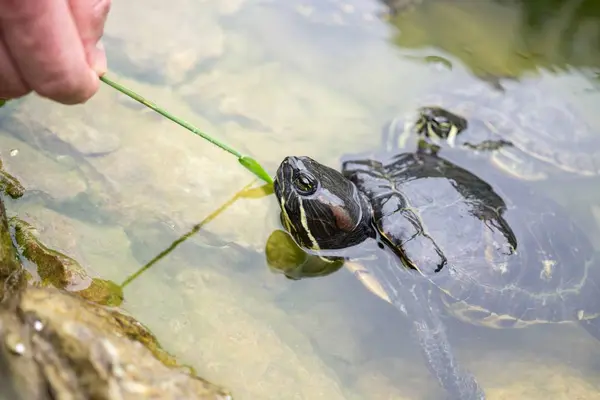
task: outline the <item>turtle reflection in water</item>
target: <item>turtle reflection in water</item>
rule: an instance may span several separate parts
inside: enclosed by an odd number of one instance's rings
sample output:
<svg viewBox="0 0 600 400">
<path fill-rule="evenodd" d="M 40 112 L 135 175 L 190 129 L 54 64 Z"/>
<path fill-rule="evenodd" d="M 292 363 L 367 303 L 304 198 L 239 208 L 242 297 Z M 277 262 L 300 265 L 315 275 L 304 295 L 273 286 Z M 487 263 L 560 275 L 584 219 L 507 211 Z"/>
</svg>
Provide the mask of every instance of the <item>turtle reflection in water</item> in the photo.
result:
<svg viewBox="0 0 600 400">
<path fill-rule="evenodd" d="M 437 88 L 417 101 L 417 117 L 405 115 L 392 121 L 388 129 L 392 132 L 389 136 L 388 148 L 405 147 L 409 138 L 414 134 L 430 144 L 458 149 L 474 150 L 489 155 L 494 165 L 509 175 L 525 180 L 541 180 L 562 173 L 584 176 L 596 176 L 600 174 L 600 135 L 592 129 L 567 101 L 543 87 L 536 80 L 526 79 L 519 81 L 501 80 L 502 91 L 493 90 L 483 82 L 467 82 L 460 80 Z"/>
<path fill-rule="evenodd" d="M 440 315 L 444 310 L 466 322 L 494 328 L 517 328 L 546 323 L 580 323 L 600 341 L 600 279 L 592 246 L 585 234 L 556 203 L 536 195 L 523 185 L 499 174 L 500 188 L 494 188 L 470 172 L 432 153 L 418 152 L 375 157 L 368 155 L 347 159 L 339 172 L 308 157 L 286 157 L 278 169 L 274 187 L 281 210 L 282 224 L 302 249 L 325 260 L 343 261 L 368 288 L 401 311 L 412 323 L 412 331 L 418 340 L 428 367 L 451 399 L 485 399 L 485 394 L 471 373 L 460 367 L 449 344 Z M 510 196 L 500 195 L 502 188 L 510 188 Z"/>
</svg>

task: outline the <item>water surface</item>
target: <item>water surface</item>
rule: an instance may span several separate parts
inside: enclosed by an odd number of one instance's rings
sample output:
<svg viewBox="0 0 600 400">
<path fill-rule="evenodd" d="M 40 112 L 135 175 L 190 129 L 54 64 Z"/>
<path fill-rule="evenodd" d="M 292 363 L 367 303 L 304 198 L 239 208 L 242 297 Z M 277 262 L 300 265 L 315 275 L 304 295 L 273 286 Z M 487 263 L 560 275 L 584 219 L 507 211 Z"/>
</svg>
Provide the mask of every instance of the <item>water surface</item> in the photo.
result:
<svg viewBox="0 0 600 400">
<path fill-rule="evenodd" d="M 114 2 L 105 35 L 112 77 L 260 161 L 272 174 L 285 155 L 308 155 L 337 168 L 340 155 L 378 147 L 382 124 L 410 107 L 416 96 L 454 79 L 488 79 L 494 76 L 533 77 L 568 99 L 599 132 L 600 76 L 600 8 L 591 1 L 558 1 L 548 2 L 431 0 L 396 18 L 381 19 L 382 4 L 369 0 L 241 0 L 199 1 L 194 0 Z M 239 198 L 205 224 L 204 228 L 126 286 L 124 308 L 149 326 L 169 350 L 196 368 L 200 375 L 231 388 L 237 399 L 434 399 L 442 395 L 429 375 L 401 314 L 370 293 L 345 270 L 322 279 L 291 281 L 268 270 L 263 249 L 270 232 L 279 228 L 278 209 L 273 195 Z M 0 112 L 0 154 L 7 170 L 17 176 L 28 189 L 46 194 L 8 203 L 9 214 L 17 213 L 37 226 L 45 242 L 79 259 L 93 274 L 121 283 L 195 225 L 203 221 L 254 179 L 231 156 L 105 86 L 87 105 L 65 107 L 31 96 Z M 476 372 L 490 399 L 600 399 L 600 345 L 576 326 L 542 327 L 528 330 L 492 331 L 447 320 L 449 334 L 462 363 Z M 537 185 L 568 208 L 599 246 L 598 225 L 600 194 L 597 181 L 548 181 Z"/>
</svg>

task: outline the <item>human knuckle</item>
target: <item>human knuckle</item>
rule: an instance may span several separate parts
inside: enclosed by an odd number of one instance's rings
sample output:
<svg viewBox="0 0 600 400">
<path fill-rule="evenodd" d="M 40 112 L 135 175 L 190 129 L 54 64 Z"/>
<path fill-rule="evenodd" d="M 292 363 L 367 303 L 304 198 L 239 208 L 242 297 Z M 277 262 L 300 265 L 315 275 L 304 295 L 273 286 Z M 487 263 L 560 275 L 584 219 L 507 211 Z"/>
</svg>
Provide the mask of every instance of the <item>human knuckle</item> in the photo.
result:
<svg viewBox="0 0 600 400">
<path fill-rule="evenodd" d="M 70 75 L 61 75 L 47 79 L 33 88 L 39 95 L 67 104 L 73 104 L 82 103 L 88 100 L 93 94 L 88 85 L 82 80 Z"/>
<path fill-rule="evenodd" d="M 100 18 L 100 19 L 104 19 L 110 10 L 112 4 L 112 0 L 90 0 L 93 2 L 92 7 L 93 11 L 94 9 L 94 14 Z"/>
</svg>

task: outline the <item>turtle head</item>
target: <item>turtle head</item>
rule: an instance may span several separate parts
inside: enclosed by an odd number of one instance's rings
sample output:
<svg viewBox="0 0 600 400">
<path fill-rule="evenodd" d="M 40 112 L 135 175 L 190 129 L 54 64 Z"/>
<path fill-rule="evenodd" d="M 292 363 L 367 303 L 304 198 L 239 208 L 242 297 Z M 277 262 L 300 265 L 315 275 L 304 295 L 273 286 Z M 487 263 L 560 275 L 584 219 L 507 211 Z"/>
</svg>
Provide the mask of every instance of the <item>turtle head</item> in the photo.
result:
<svg viewBox="0 0 600 400">
<path fill-rule="evenodd" d="M 274 191 L 281 209 L 281 222 L 300 247 L 313 251 L 345 249 L 360 243 L 373 235 L 371 207 L 364 194 L 360 192 L 354 184 L 339 172 L 308 157 L 299 157 L 289 156 L 284 159 L 278 168 L 274 184 Z"/>
<path fill-rule="evenodd" d="M 464 118 L 441 107 L 435 106 L 425 106 L 418 109 L 418 118 L 415 127 L 418 134 L 433 139 L 445 139 L 452 146 L 457 135 L 467 128 L 467 120 Z"/>
</svg>

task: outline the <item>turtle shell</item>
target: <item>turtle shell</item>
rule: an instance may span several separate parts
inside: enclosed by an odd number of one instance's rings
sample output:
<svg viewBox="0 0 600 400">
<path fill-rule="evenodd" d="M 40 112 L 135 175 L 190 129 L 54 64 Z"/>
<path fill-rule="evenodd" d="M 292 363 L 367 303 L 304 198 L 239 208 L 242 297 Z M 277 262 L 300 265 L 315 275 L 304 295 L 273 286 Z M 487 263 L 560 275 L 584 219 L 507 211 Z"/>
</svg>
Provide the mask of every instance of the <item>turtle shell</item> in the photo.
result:
<svg viewBox="0 0 600 400">
<path fill-rule="evenodd" d="M 346 159 L 341 170 L 370 200 L 374 215 L 374 222 L 381 235 L 401 256 L 439 288 L 444 303 L 455 316 L 470 323 L 497 328 L 515 328 L 542 323 L 558 323 L 597 318 L 600 313 L 600 283 L 598 267 L 594 263 L 594 250 L 588 238 L 559 205 L 535 193 L 528 187 L 512 180 L 492 186 L 468 171 L 436 155 L 412 153 L 402 153 L 387 159 Z"/>
<path fill-rule="evenodd" d="M 481 81 L 467 82 L 458 79 L 435 89 L 418 100 L 416 106 L 438 106 L 467 119 L 469 126 L 457 138 L 457 144 L 476 144 L 488 140 L 498 140 L 507 141 L 519 151 L 541 164 L 536 166 L 553 166 L 561 171 L 587 176 L 600 175 L 600 137 L 567 100 L 557 95 L 535 79 L 524 79 L 517 82 L 509 80 L 502 81 L 500 91 Z M 519 171 L 515 171 L 515 175 L 520 176 Z"/>
</svg>

